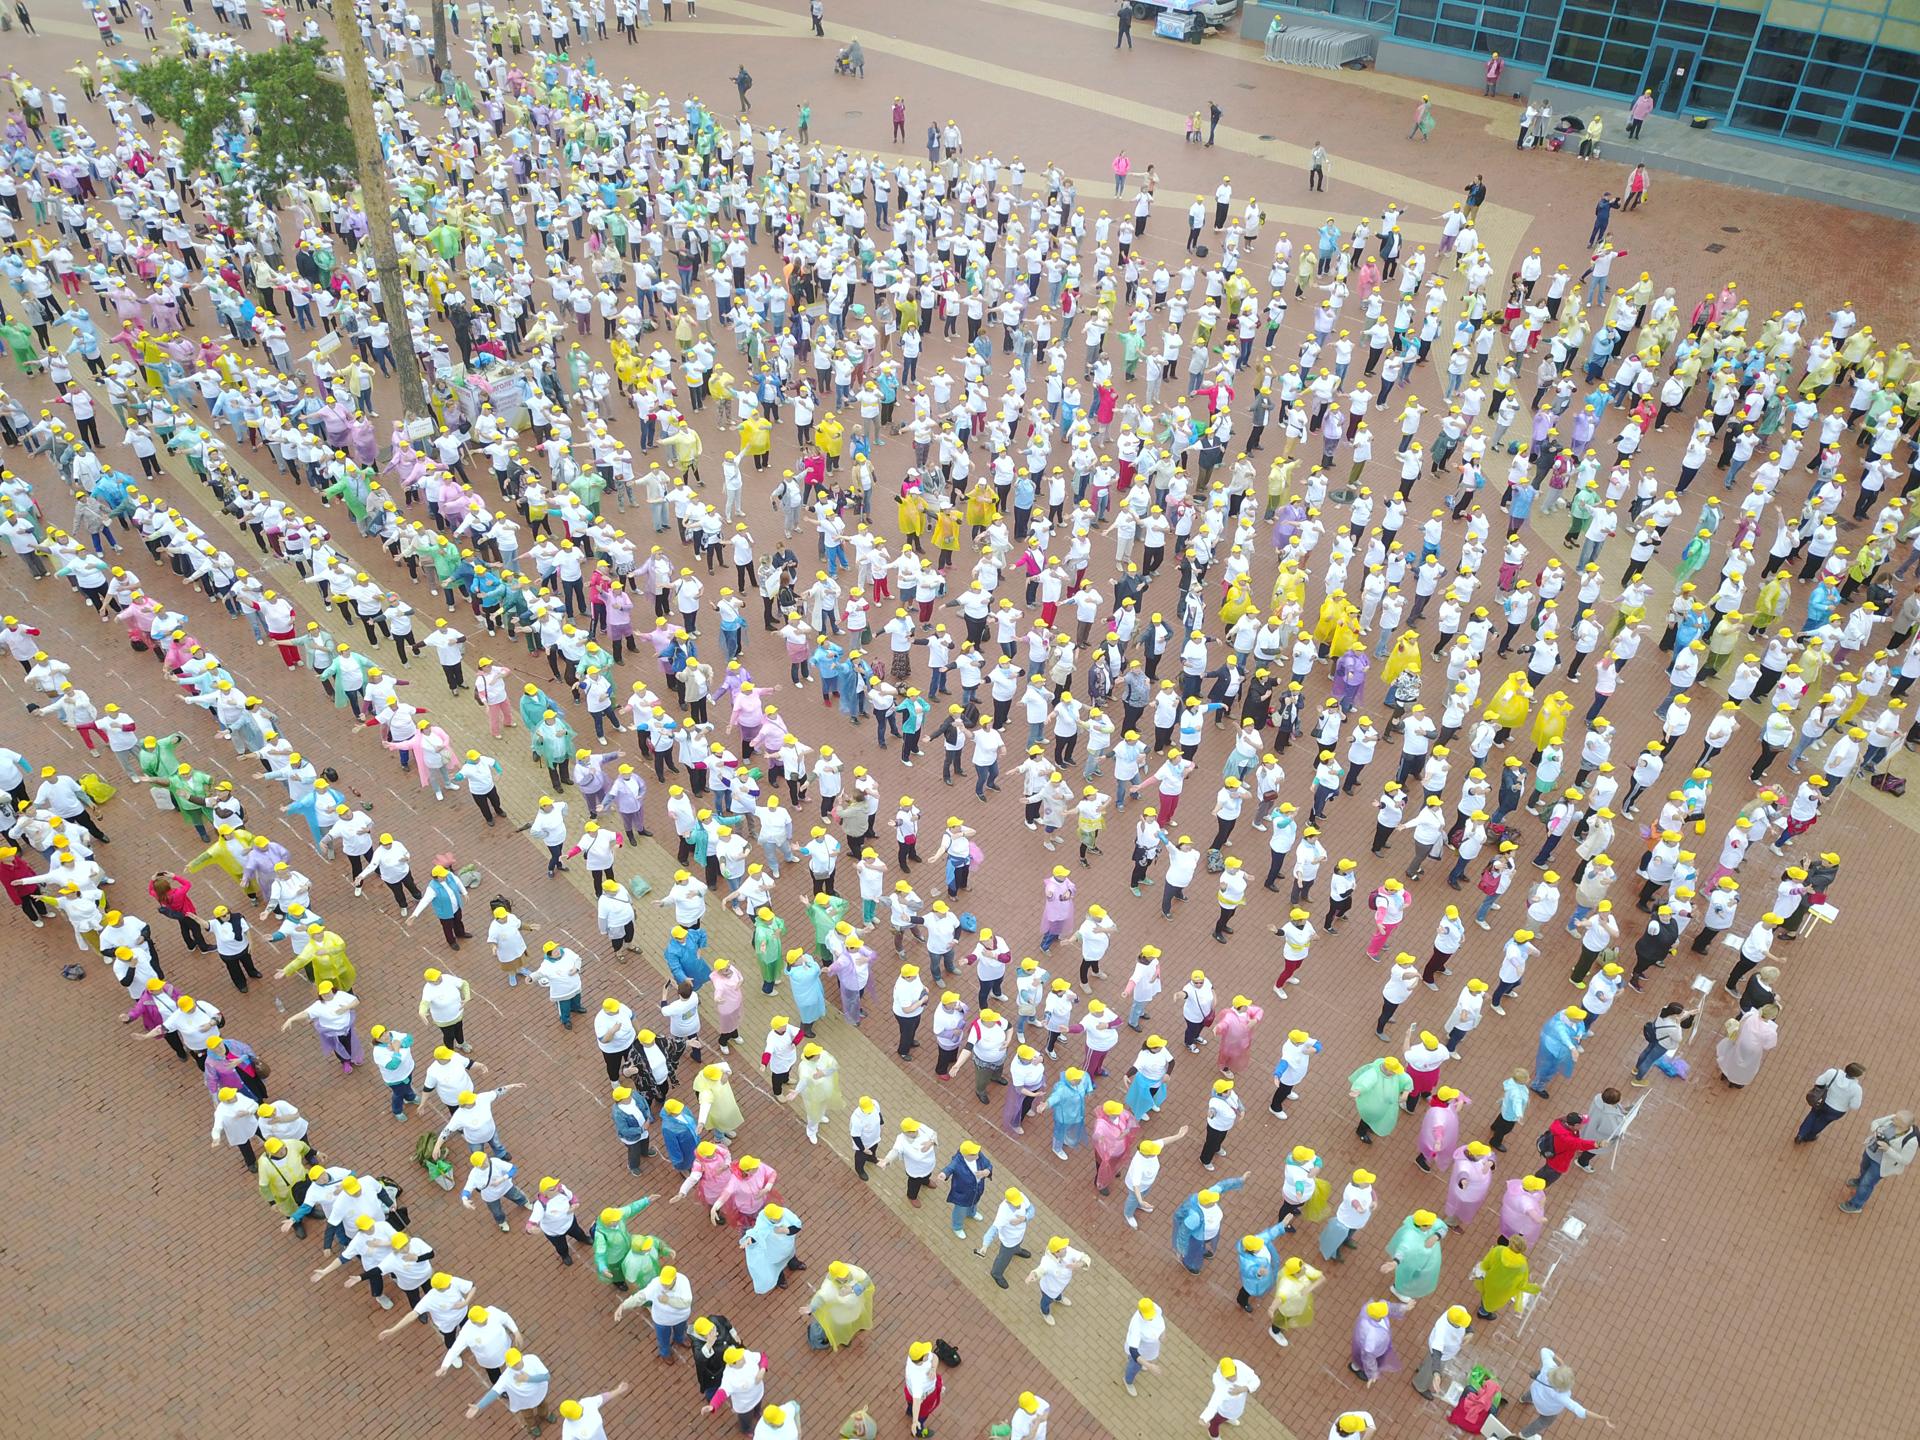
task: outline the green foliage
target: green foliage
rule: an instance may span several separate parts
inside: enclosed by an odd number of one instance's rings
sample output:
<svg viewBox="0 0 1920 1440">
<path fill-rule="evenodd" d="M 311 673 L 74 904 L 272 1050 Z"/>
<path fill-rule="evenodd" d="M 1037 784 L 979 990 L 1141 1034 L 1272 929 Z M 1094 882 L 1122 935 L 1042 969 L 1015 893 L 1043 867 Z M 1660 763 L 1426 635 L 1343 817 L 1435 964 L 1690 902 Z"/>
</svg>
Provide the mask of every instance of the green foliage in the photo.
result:
<svg viewBox="0 0 1920 1440">
<path fill-rule="evenodd" d="M 132 76 L 132 89 L 160 116 L 181 132 L 183 160 L 190 171 L 215 170 L 223 177 L 227 213 L 237 215 L 251 198 L 272 205 L 279 191 L 293 178 L 340 180 L 355 173 L 355 154 L 344 90 L 334 75 L 321 68 L 323 48 L 315 41 L 240 54 L 225 61 L 169 57 L 144 65 Z M 228 154 L 228 145 L 242 127 L 241 111 L 247 102 L 256 110 L 257 124 L 237 159 Z"/>
</svg>

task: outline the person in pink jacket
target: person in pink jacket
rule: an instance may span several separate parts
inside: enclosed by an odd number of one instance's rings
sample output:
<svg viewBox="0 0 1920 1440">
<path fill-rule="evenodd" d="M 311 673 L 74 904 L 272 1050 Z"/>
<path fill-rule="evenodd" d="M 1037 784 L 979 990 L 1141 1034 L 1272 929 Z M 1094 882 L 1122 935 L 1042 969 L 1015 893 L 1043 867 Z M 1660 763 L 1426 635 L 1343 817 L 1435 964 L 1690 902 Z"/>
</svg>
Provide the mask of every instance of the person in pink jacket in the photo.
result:
<svg viewBox="0 0 1920 1440">
<path fill-rule="evenodd" d="M 1499 1208 L 1502 1235 L 1522 1238 L 1530 1248 L 1536 1243 L 1545 1226 L 1545 1182 L 1533 1174 L 1507 1181 Z"/>
<path fill-rule="evenodd" d="M 1215 1015 L 1214 1028 L 1219 1047 L 1219 1067 L 1225 1074 L 1232 1075 L 1244 1068 L 1250 1056 L 1252 1030 L 1263 1018 L 1263 1008 L 1252 1004 L 1244 995 L 1236 995 L 1230 1008 Z"/>
<path fill-rule="evenodd" d="M 1472 1223 L 1490 1191 L 1495 1163 L 1491 1147 L 1484 1141 L 1474 1141 L 1454 1149 L 1449 1174 L 1449 1193 L 1443 1209 L 1444 1218 L 1458 1227 Z"/>
</svg>

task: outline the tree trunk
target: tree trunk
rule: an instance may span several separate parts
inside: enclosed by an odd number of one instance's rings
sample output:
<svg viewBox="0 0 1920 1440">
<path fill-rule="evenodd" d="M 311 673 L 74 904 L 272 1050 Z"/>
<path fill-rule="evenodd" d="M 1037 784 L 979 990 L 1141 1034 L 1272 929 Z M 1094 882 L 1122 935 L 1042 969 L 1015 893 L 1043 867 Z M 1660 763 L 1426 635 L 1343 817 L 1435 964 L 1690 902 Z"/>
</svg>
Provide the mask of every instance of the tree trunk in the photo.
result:
<svg viewBox="0 0 1920 1440">
<path fill-rule="evenodd" d="M 335 13 L 344 73 L 343 83 L 354 144 L 363 205 L 368 223 L 368 242 L 382 290 L 406 420 L 433 417 L 404 305 L 405 288 L 393 236 L 391 202 L 366 63 L 364 43 L 352 7 L 342 7 Z"/>
<path fill-rule="evenodd" d="M 451 66 L 450 45 L 447 10 L 447 0 L 432 0 L 432 28 L 434 73 L 436 82 L 444 85 L 446 75 Z"/>
</svg>

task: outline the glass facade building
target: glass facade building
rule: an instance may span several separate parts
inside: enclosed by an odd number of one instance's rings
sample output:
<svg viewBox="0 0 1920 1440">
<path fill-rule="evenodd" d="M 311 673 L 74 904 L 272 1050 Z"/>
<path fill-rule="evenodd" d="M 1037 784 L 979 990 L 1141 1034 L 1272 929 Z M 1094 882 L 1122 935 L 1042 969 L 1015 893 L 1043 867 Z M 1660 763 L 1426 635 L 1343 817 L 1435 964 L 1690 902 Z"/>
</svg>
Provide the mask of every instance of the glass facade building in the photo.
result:
<svg viewBox="0 0 1920 1440">
<path fill-rule="evenodd" d="M 1547 82 L 1624 98 L 1652 90 L 1658 114 L 1706 117 L 1731 130 L 1871 161 L 1920 170 L 1920 0 L 1336 0 L 1333 5 L 1307 0 L 1284 7 L 1376 24 L 1399 41 L 1482 57 L 1497 51 L 1514 63 L 1543 74 Z"/>
</svg>

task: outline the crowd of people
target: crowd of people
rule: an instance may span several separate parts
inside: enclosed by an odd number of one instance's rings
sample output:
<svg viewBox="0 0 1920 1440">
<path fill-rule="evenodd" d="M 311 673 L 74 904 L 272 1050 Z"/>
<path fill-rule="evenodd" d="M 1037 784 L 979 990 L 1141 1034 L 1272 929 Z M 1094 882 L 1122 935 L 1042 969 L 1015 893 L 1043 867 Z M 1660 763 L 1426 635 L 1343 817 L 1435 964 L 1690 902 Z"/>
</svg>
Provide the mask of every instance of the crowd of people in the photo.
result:
<svg viewBox="0 0 1920 1440">
<path fill-rule="evenodd" d="M 1920 663 L 1919 516 L 1920 365 L 1854 313 L 1758 301 L 1732 282 L 1691 304 L 1604 240 L 1563 263 L 1486 254 L 1470 198 L 1437 218 L 1387 212 L 1295 242 L 1226 178 L 1185 208 L 1150 184 L 1090 220 L 1070 175 L 968 151 L 957 122 L 929 128 L 926 159 L 848 149 L 615 80 L 581 57 L 608 36 L 601 2 L 468 15 L 464 58 L 409 104 L 432 52 L 420 12 L 362 5 L 393 184 L 405 293 L 383 294 L 363 246 L 367 219 L 339 184 L 303 179 L 286 207 L 224 204 L 243 146 L 199 176 L 125 85 L 126 57 L 77 68 L 104 128 L 18 72 L 0 198 L 8 297 L 1 530 L 39 607 L 0 624 L 33 712 L 115 767 L 0 750 L 12 818 L 0 872 L 24 922 L 59 921 L 127 993 L 130 1028 L 205 1072 L 213 1126 L 296 1236 L 314 1221 L 330 1273 L 442 1337 L 441 1372 L 472 1363 L 531 1432 L 594 1440 L 627 1382 L 561 1399 L 509 1311 L 443 1263 L 390 1178 L 315 1152 L 301 1106 L 268 1092 L 262 1055 L 159 949 L 162 920 L 234 986 L 299 975 L 313 991 L 278 1027 L 308 1026 L 345 1077 L 371 1067 L 394 1118 L 438 1129 L 421 1158 L 508 1231 L 508 1210 L 647 1314 L 662 1361 L 690 1358 L 703 1400 L 760 1440 L 799 1436 L 800 1401 L 770 1399 L 768 1361 L 711 1304 L 739 1279 L 682 1272 L 653 1193 L 587 1212 L 563 1178 L 523 1174 L 501 1136 L 518 1084 L 490 1082 L 465 1028 L 476 985 L 544 992 L 563 1028 L 591 1028 L 616 1137 L 638 1177 L 660 1141 L 672 1192 L 737 1231 L 753 1294 L 789 1288 L 804 1228 L 767 1156 L 844 1124 L 857 1178 L 898 1167 L 910 1206 L 934 1186 L 999 1287 L 1018 1258 L 1048 1327 L 1098 1247 L 1033 1231 L 1034 1201 L 996 1178 L 981 1142 L 843 1095 L 834 1050 L 883 1005 L 897 1060 L 940 1081 L 971 1080 L 982 1135 L 1032 1124 L 1140 1229 L 1167 1149 L 1194 1132 L 1208 1173 L 1244 1125 L 1279 1143 L 1279 1164 L 1199 1183 L 1167 1221 L 1175 1258 L 1200 1274 L 1224 1243 L 1275 1347 L 1301 1345 L 1321 1286 L 1373 1220 L 1375 1171 L 1402 1119 L 1446 1196 L 1397 1222 L 1350 1329 L 1349 1367 L 1369 1387 L 1414 1352 L 1413 1388 L 1433 1396 L 1469 1337 L 1532 1302 L 1551 1189 L 1621 1139 L 1655 1076 L 1686 1080 L 1689 1035 L 1711 1032 L 1719 1084 L 1753 1085 L 1779 1039 L 1790 946 L 1832 915 L 1841 855 L 1815 832 L 1847 787 L 1887 782 Z M 389 762 L 438 801 L 465 793 L 500 847 L 523 832 L 589 892 L 547 939 L 465 862 L 367 814 L 352 777 Z M 1198 899 L 1217 944 L 1273 944 L 1279 1003 L 1305 984 L 1379 1002 L 1375 1052 L 1334 1056 L 1306 1029 L 1138 936 Z M 442 931 L 416 997 L 396 962 L 363 972 L 316 904 L 314 862 Z M 110 876 L 97 813 L 115 788 L 146 787 L 203 848 L 144 885 Z M 59 638 L 84 617 L 61 580 L 169 682 L 184 710 L 153 714 Z M 837 1351 L 873 1325 L 877 1277 L 834 1258 L 803 1307 L 811 1347 Z M 1839 1209 L 1855 1214 L 1920 1148 L 1908 1109 L 1870 1124 Z M 1019 804 L 1043 873 L 983 895 L 987 815 Z M 1586 1407 L 1551 1349 L 1506 1397 L 1529 1436 Z M 1346 1077 L 1355 1130 L 1292 1141 L 1287 1108 L 1327 1063 Z M 1800 1144 L 1863 1107 L 1865 1065 L 1817 1059 Z M 1592 1034 L 1617 1007 L 1644 1040 L 1638 1059 L 1563 1100 Z M 947 1377 L 933 1336 L 910 1342 L 901 1378 L 907 1424 L 928 1435 Z M 300 753 L 277 719 L 319 696 L 363 726 L 333 754 Z M 1579 997 L 1514 1038 L 1506 1007 L 1533 970 L 1566 966 Z M 1469 1043 L 1515 1051 L 1513 1074 L 1473 1115 L 1447 1068 Z M 1167 1315 L 1141 1297 L 1114 1360 L 1129 1395 L 1157 1366 Z M 404 332 L 433 380 L 435 416 L 413 425 L 381 383 Z M 593 996 L 653 931 L 665 910 L 658 1003 Z M 1222 1357 L 1200 1420 L 1216 1436 L 1261 1386 L 1249 1361 Z M 1447 1277 L 1441 1243 L 1497 1197 L 1497 1239 Z M 938 754 L 945 805 L 882 791 L 885 773 Z M 1640 998 L 1678 955 L 1724 978 L 1677 1001 Z M 215 67 L 242 41 L 181 18 L 169 33 Z M 794 1109 L 797 1126 L 743 1111 L 736 1064 Z M 1645 714 L 1607 713 L 1630 667 L 1664 675 Z M 1329 816 L 1372 810 L 1367 854 L 1325 844 Z M 1011 1440 L 1044 1437 L 1050 1402 L 1019 1392 Z M 262 654 L 222 657 L 210 640 L 244 622 Z M 1483 1386 L 1451 1411 L 1476 1429 L 1494 1398 Z M 1640 454 L 1670 429 L 1687 437 L 1673 465 Z M 1374 1434 L 1357 1408 L 1330 1435 Z M 1538 1156 L 1502 1161 L 1518 1127 Z M 463 943 L 495 962 L 456 974 Z"/>
</svg>

